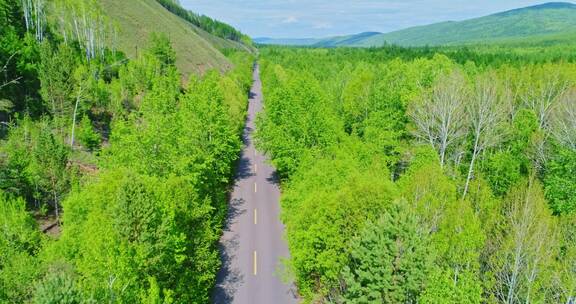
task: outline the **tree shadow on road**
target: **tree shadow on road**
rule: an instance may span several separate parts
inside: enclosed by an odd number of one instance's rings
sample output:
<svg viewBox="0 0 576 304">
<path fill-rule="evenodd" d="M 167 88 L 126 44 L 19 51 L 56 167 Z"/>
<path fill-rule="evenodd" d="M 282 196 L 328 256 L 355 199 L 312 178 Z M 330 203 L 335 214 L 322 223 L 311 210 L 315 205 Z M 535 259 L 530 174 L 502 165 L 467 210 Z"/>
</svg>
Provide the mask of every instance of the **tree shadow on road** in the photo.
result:
<svg viewBox="0 0 576 304">
<path fill-rule="evenodd" d="M 237 183 L 252 176 L 253 176 L 252 163 L 251 161 L 247 155 L 248 151 L 244 150 L 242 153 L 240 158 L 237 164 L 236 173 L 236 178 L 235 182 Z"/>
<path fill-rule="evenodd" d="M 270 176 L 266 178 L 267 182 L 268 182 L 277 186 L 278 188 L 280 185 L 280 178 L 277 172 L 275 171 L 273 171 Z"/>
<path fill-rule="evenodd" d="M 220 240 L 219 248 L 222 264 L 216 278 L 216 284 L 212 293 L 212 303 L 231 303 L 238 287 L 243 283 L 243 276 L 238 268 L 234 268 L 231 262 L 235 260 L 236 254 L 239 248 L 239 235 L 235 234 L 230 238 Z M 224 230 L 225 235 L 230 233 L 231 231 L 230 227 L 238 217 L 246 212 L 244 208 L 245 203 L 244 199 L 232 199 L 229 205 L 228 216 Z"/>
</svg>

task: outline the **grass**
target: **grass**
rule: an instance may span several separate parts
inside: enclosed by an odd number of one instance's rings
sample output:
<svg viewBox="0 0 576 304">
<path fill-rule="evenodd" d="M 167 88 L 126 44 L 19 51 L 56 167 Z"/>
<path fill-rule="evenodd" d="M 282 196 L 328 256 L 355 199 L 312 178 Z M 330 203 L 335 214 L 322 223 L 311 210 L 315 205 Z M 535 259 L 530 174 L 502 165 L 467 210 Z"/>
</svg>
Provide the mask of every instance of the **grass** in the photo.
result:
<svg viewBox="0 0 576 304">
<path fill-rule="evenodd" d="M 118 48 L 132 58 L 148 46 L 150 34 L 155 32 L 168 34 L 177 55 L 177 65 L 180 71 L 186 76 L 192 73 L 199 74 L 211 69 L 223 71 L 230 69 L 232 65 L 220 50 L 227 48 L 245 48 L 242 44 L 214 36 L 196 27 L 168 11 L 154 0 L 101 0 L 100 2 L 103 10 L 119 29 Z"/>
</svg>

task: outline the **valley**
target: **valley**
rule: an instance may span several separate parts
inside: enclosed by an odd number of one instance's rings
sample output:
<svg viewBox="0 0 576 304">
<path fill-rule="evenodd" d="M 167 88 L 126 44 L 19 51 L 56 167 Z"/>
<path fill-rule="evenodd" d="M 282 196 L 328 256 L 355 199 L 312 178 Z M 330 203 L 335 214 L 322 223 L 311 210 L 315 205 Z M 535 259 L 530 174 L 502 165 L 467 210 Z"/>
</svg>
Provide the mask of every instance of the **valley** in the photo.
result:
<svg viewBox="0 0 576 304">
<path fill-rule="evenodd" d="M 576 299 L 576 23 L 576 4 L 565 2 L 535 3 L 522 0 L 515 10 L 497 1 L 477 4 L 443 0 L 423 11 L 419 1 L 304 1 L 110 0 L 0 0 L 0 303 L 158 303 L 334 304 L 387 303 L 459 304 L 574 303 Z M 459 20 L 424 25 L 419 21 L 446 16 Z M 495 13 L 469 19 L 482 6 Z M 338 35 L 355 28 L 359 34 Z M 445 5 L 451 10 L 437 13 Z"/>
</svg>

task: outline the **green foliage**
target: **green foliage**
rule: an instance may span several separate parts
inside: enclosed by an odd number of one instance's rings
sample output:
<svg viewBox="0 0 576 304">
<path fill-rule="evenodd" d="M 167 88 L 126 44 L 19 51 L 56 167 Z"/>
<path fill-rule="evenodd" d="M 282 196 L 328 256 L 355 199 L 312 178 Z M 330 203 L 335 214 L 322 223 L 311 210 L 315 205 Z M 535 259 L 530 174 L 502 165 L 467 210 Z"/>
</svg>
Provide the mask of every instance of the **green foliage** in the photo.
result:
<svg viewBox="0 0 576 304">
<path fill-rule="evenodd" d="M 347 264 L 350 240 L 365 224 L 366 219 L 376 219 L 386 206 L 390 204 L 396 190 L 389 180 L 387 171 L 377 159 L 373 159 L 352 143 L 339 147 L 334 147 L 326 158 L 311 158 L 294 174 L 289 185 L 285 190 L 282 201 L 283 211 L 282 216 L 287 226 L 289 243 L 292 257 L 291 266 L 295 273 L 300 292 L 308 297 L 315 287 L 327 293 L 338 286 L 340 270 Z"/>
<path fill-rule="evenodd" d="M 39 77 L 41 84 L 41 88 L 40 92 L 45 103 L 45 108 L 48 109 L 50 114 L 56 118 L 71 117 L 73 102 L 73 92 L 75 83 L 74 78 L 74 71 L 77 64 L 78 54 L 69 46 L 65 44 L 61 44 L 57 47 L 53 47 L 48 41 L 42 42 L 40 55 L 42 64 L 39 69 Z"/>
<path fill-rule="evenodd" d="M 544 179 L 545 192 L 553 211 L 558 214 L 573 213 L 576 211 L 576 151 L 569 149 L 560 147 L 554 158 L 549 161 Z"/>
<path fill-rule="evenodd" d="M 399 202 L 389 207 L 375 223 L 367 222 L 366 227 L 351 243 L 349 266 L 345 267 L 342 274 L 345 290 L 342 296 L 342 302 L 347 303 L 410 303 L 418 301 L 418 297 L 425 284 L 431 261 L 426 236 L 419 231 L 418 220 L 415 214 L 410 211 L 405 202 Z"/>
<path fill-rule="evenodd" d="M 512 128 L 507 143 L 508 149 L 495 152 L 489 156 L 489 160 L 485 165 L 484 171 L 486 177 L 490 183 L 495 194 L 500 196 L 505 194 L 525 176 L 532 170 L 531 166 L 530 159 L 534 141 L 540 133 L 537 116 L 533 111 L 526 109 L 521 109 L 516 114 L 512 123 Z"/>
<path fill-rule="evenodd" d="M 483 303 L 482 293 L 483 293 L 482 285 L 477 275 L 466 270 L 455 273 L 453 269 L 443 270 L 437 267 L 432 270 L 427 280 L 428 284 L 419 299 L 419 303 L 442 303 L 453 304 L 464 303 L 468 304 L 477 303 Z"/>
<path fill-rule="evenodd" d="M 164 70 L 168 67 L 175 67 L 176 59 L 176 54 L 173 48 L 171 47 L 169 38 L 164 34 L 156 34 L 154 33 L 151 38 L 151 46 L 149 50 L 150 54 L 156 58 L 160 62 L 162 70 Z"/>
<path fill-rule="evenodd" d="M 83 300 L 70 271 L 65 269 L 50 269 L 50 271 L 42 281 L 38 284 L 34 293 L 33 303 L 38 304 L 78 304 L 83 303 Z"/>
<path fill-rule="evenodd" d="M 501 230 L 494 234 L 494 241 L 495 250 L 488 258 L 488 264 L 489 274 L 495 278 L 494 286 L 491 286 L 493 297 L 498 301 L 512 303 L 518 301 L 533 301 L 539 303 L 552 302 L 556 296 L 555 287 L 551 279 L 554 272 L 555 260 L 559 249 L 556 231 L 558 226 L 556 220 L 552 215 L 545 200 L 542 188 L 536 180 L 521 183 L 512 189 L 506 198 L 506 203 L 503 209 L 505 215 L 499 225 Z"/>
<path fill-rule="evenodd" d="M 26 198 L 29 202 L 33 202 L 37 208 L 46 203 L 56 209 L 62 197 L 69 189 L 70 172 L 67 168 L 69 149 L 53 132 L 51 123 L 46 119 L 39 122 L 32 122 L 29 118 L 25 118 L 20 125 L 11 129 L 6 143 L 0 148 L 7 156 L 0 161 L 3 165 L 0 169 L 0 175 L 5 177 L 0 184 L 1 189 L 8 192 Z"/>
<path fill-rule="evenodd" d="M 522 162 L 517 157 L 518 155 L 506 151 L 502 151 L 491 155 L 484 170 L 487 178 L 489 180 L 495 194 L 499 195 L 503 195 L 515 184 L 521 180 L 521 170 Z"/>
<path fill-rule="evenodd" d="M 38 93 L 40 83 L 38 79 L 38 68 L 40 60 L 39 50 L 39 46 L 33 36 L 26 33 L 26 29 L 21 14 L 20 1 L 12 0 L 4 0 L 0 2 L 0 73 L 0 120 L 4 121 L 18 113 L 24 112 L 35 117 L 40 116 L 43 110 L 42 103 L 38 102 L 40 97 Z"/>
<path fill-rule="evenodd" d="M 82 117 L 80 122 L 80 126 L 78 134 L 78 138 L 81 143 L 85 147 L 90 151 L 94 151 L 99 149 L 101 143 L 101 139 L 99 134 L 93 129 L 92 123 L 89 117 L 86 115 Z"/>
<path fill-rule="evenodd" d="M 63 196 L 67 191 L 69 187 L 68 174 L 66 168 L 68 162 L 69 148 L 58 138 L 53 134 L 48 124 L 44 123 L 40 128 L 36 139 L 32 146 L 31 155 L 32 160 L 28 168 L 32 182 L 38 189 L 35 194 L 35 199 L 46 200 L 52 204 L 58 216 L 59 204 Z"/>
<path fill-rule="evenodd" d="M 512 48 L 486 47 L 464 48 L 404 48 L 392 46 L 376 49 L 262 49 L 262 76 L 266 111 L 257 118 L 257 143 L 270 157 L 283 179 L 282 215 L 292 256 L 288 263 L 304 301 L 417 303 L 567 302 L 576 290 L 574 260 L 574 153 L 566 143 L 549 140 L 558 120 L 557 99 L 570 100 L 567 92 L 576 81 L 570 48 L 535 46 Z M 173 41 L 162 34 L 151 37 L 151 50 L 134 50 L 132 42 L 146 39 L 138 35 L 119 41 L 139 55 L 134 61 L 108 50 L 88 63 L 80 42 L 60 38 L 49 26 L 43 44 L 25 30 L 18 0 L 0 0 L 0 67 L 7 66 L 0 72 L 0 189 L 7 194 L 0 196 L 0 302 L 52 303 L 109 302 L 132 303 L 207 303 L 219 264 L 217 245 L 226 211 L 227 193 L 240 146 L 253 58 L 241 52 L 226 50 L 227 60 L 212 45 L 246 47 L 199 30 L 164 10 L 145 13 L 159 4 L 148 0 L 135 7 L 122 1 L 103 1 L 111 15 L 139 12 L 123 21 L 127 33 L 146 32 L 145 26 L 165 17 L 184 27 L 184 40 L 173 27 L 156 29 L 169 34 Z M 410 134 L 417 122 L 406 113 L 432 90 L 438 78 L 455 70 L 461 71 L 463 81 L 474 83 L 489 74 L 502 100 L 502 134 L 497 143 L 482 148 L 465 200 L 461 195 L 471 147 L 470 114 L 462 112 L 463 127 L 451 138 L 444 167 L 439 166 L 439 154 Z M 231 28 L 202 16 L 195 16 L 168 0 L 161 3 L 179 16 L 216 35 L 239 41 L 248 39 Z M 59 214 L 61 201 L 64 209 L 58 240 L 43 238 L 29 212 L 45 210 Z M 184 88 L 178 67 L 189 65 L 204 76 L 191 76 Z M 78 118 L 77 138 L 89 151 L 68 148 Z M 206 70 L 211 67 L 227 70 L 231 62 L 235 68 L 227 73 Z M 133 20 L 141 29 L 128 28 Z M 89 165 L 77 159 L 92 159 Z M 197 53 L 195 47 L 209 51 Z"/>
<path fill-rule="evenodd" d="M 319 151 L 337 142 L 341 131 L 335 116 L 328 104 L 318 83 L 309 75 L 293 75 L 286 83 L 276 88 L 266 96 L 266 113 L 258 117 L 258 126 L 256 137 L 260 148 L 271 156 L 273 163 L 282 177 L 286 177 L 298 168 L 300 156 L 309 152 Z"/>
<path fill-rule="evenodd" d="M 93 297 L 98 301 L 118 300 L 124 302 L 139 302 L 145 290 L 150 288 L 148 277 L 154 278 L 165 296 L 172 291 L 178 302 L 201 303 L 207 300 L 208 292 L 214 281 L 219 262 L 217 251 L 213 248 L 218 236 L 208 218 L 212 210 L 209 202 L 199 196 L 195 188 L 182 178 L 161 179 L 143 176 L 129 171 L 121 170 L 102 174 L 98 181 L 87 186 L 81 191 L 72 193 L 64 204 L 66 227 L 57 248 L 61 257 L 71 262 L 78 274 L 76 282 L 84 297 Z"/>
<path fill-rule="evenodd" d="M 0 191 L 0 302 L 19 303 L 25 302 L 29 298 L 33 291 L 33 284 L 39 274 L 39 264 L 35 256 L 41 248 L 41 244 L 42 236 L 34 220 L 26 210 L 25 203 L 22 199 L 15 199 L 8 195 Z"/>
<path fill-rule="evenodd" d="M 241 144 L 240 132 L 245 116 L 248 86 L 251 82 L 252 58 L 244 53 L 230 53 L 230 59 L 238 67 L 229 73 L 206 72 L 203 78 L 192 77 L 187 89 L 181 87 L 182 79 L 176 67 L 176 54 L 165 34 L 152 37 L 153 47 L 137 60 L 130 61 L 107 50 L 88 63 L 77 42 L 67 40 L 61 41 L 56 33 L 49 32 L 41 44 L 17 29 L 18 22 L 10 19 L 15 28 L 0 28 L 0 59 L 9 69 L 1 71 L 0 81 L 21 75 L 26 94 L 22 96 L 10 87 L 20 88 L 20 82 L 1 87 L 0 114 L 0 143 L 0 191 L 6 191 L 0 197 L 0 302 L 19 303 L 75 303 L 110 302 L 133 303 L 207 303 L 220 264 L 217 245 L 226 210 L 227 191 Z M 44 238 L 29 212 L 36 212 L 43 216 L 46 211 L 61 217 L 49 234 L 59 238 Z M 0 19 L 10 17 L 5 3 L 19 7 L 20 3 L 3 0 L 0 4 Z M 70 149 L 73 133 L 87 150 Z M 102 159 L 99 152 L 101 141 L 106 143 Z"/>
<path fill-rule="evenodd" d="M 416 290 L 410 297 L 411 302 L 432 303 L 477 303 L 506 301 L 502 291 L 507 288 L 523 300 L 557 302 L 573 292 L 573 281 L 568 279 L 572 265 L 563 246 L 555 242 L 557 224 L 546 208 L 535 179 L 541 177 L 546 187 L 546 193 L 557 213 L 569 213 L 571 185 L 575 183 L 570 177 L 572 159 L 568 147 L 557 148 L 550 140 L 550 122 L 557 115 L 554 103 L 562 86 L 571 87 L 576 80 L 572 63 L 542 63 L 557 60 L 547 56 L 535 56 L 530 49 L 525 55 L 496 49 L 434 48 L 405 49 L 390 46 L 378 49 L 306 49 L 267 47 L 262 49 L 262 67 L 266 111 L 257 120 L 257 143 L 271 158 L 283 178 L 282 218 L 286 226 L 291 257 L 289 264 L 305 302 L 407 302 L 401 298 L 383 299 Z M 482 111 L 501 111 L 498 124 L 488 123 L 487 128 L 497 130 L 482 146 L 469 181 L 461 172 L 468 172 L 474 134 L 466 95 L 462 95 L 461 128 L 448 131 L 445 166 L 441 167 L 438 152 L 429 146 L 436 138 L 413 138 L 410 131 L 422 126 L 406 113 L 431 91 L 438 78 L 455 70 L 462 71 L 462 81 L 457 88 L 480 81 L 487 74 L 495 85 L 493 94 L 501 101 L 497 109 L 482 109 Z M 414 229 L 425 243 L 428 261 L 416 288 L 397 288 L 394 292 L 382 293 L 387 286 L 383 268 L 390 267 L 383 257 L 394 256 L 394 251 L 385 245 L 383 235 L 404 226 L 400 223 L 377 229 L 379 219 L 393 201 L 404 202 L 405 213 L 415 215 Z M 515 259 L 509 246 L 521 243 L 532 249 L 517 261 L 524 267 L 518 274 L 515 286 L 507 287 L 509 270 Z M 527 209 L 523 209 L 520 198 L 504 200 L 524 180 L 539 173 L 532 182 Z M 453 109 L 445 109 L 429 117 L 434 120 Z M 380 250 L 361 250 L 358 244 L 367 247 L 381 245 Z M 466 199 L 461 197 L 465 183 L 469 185 Z M 536 277 L 527 274 L 528 269 L 537 269 Z M 522 230 L 522 223 L 533 223 L 527 230 Z M 535 222 L 521 210 L 530 210 Z M 445 93 L 454 96 L 450 87 Z"/>
</svg>

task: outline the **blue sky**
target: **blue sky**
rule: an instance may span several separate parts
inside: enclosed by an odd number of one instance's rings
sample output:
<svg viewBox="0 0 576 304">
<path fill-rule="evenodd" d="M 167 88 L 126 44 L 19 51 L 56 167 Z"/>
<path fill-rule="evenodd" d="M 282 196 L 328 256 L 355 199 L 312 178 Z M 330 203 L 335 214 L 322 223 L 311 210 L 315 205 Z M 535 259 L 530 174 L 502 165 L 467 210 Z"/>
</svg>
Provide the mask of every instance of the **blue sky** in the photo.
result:
<svg viewBox="0 0 576 304">
<path fill-rule="evenodd" d="M 180 0 L 181 4 L 188 9 L 227 22 L 253 37 L 293 38 L 316 37 L 322 37 L 347 34 L 352 34 L 368 31 L 387 32 L 417 25 L 421 25 L 450 20 L 456 21 L 485 15 L 510 9 L 539 4 L 547 1 L 515 0 Z"/>
</svg>

